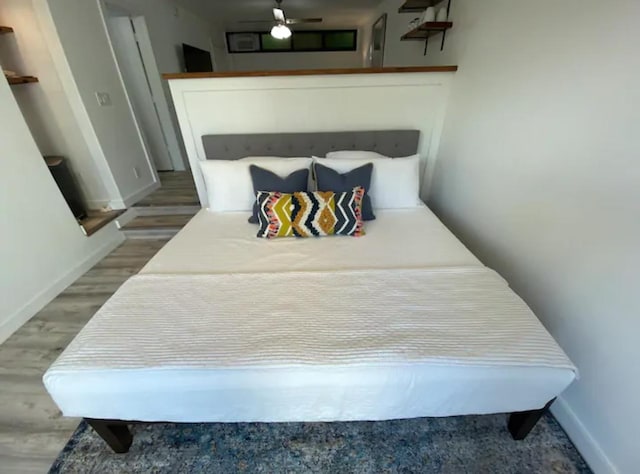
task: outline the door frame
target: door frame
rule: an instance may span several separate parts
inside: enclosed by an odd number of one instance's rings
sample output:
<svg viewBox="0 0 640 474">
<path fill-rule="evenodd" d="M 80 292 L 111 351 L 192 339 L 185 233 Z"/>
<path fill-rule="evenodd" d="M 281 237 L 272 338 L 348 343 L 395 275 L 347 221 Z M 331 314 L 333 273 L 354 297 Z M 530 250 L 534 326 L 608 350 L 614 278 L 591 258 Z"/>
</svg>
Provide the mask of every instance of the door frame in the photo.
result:
<svg viewBox="0 0 640 474">
<path fill-rule="evenodd" d="M 129 17 L 134 25 L 135 33 L 138 42 L 141 61 L 146 73 L 152 97 L 154 101 L 157 114 L 166 143 L 168 152 L 174 171 L 183 171 L 187 169 L 186 162 L 179 140 L 177 131 L 167 98 L 168 89 L 166 90 L 157 64 L 145 18 L 141 15 L 132 12 L 116 1 L 112 2 L 108 0 L 99 0 L 100 7 L 109 43 L 113 54 L 113 58 L 124 88 L 128 95 L 127 86 L 122 77 L 122 72 L 116 57 L 111 38 L 111 33 L 107 24 L 111 11 L 119 12 L 124 16 Z"/>
</svg>

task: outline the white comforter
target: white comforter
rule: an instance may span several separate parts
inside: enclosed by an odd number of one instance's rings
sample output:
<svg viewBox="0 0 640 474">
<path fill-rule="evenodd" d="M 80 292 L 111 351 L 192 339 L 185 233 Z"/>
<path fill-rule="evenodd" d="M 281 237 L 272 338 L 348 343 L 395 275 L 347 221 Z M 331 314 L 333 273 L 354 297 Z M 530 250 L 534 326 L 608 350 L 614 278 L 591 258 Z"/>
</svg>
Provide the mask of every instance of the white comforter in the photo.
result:
<svg viewBox="0 0 640 474">
<path fill-rule="evenodd" d="M 296 272 L 276 274 L 176 275 L 142 275 L 131 278 L 94 317 L 49 371 L 80 367 L 87 369 L 174 367 L 219 368 L 293 366 L 373 365 L 405 363 L 437 363 L 479 366 L 498 365 L 573 368 L 571 363 L 528 308 L 495 272 L 487 268 L 446 268 L 448 269 L 321 272 Z"/>
<path fill-rule="evenodd" d="M 252 237 L 253 227 L 246 224 L 246 216 L 213 215 L 202 212 L 138 275 L 128 280 L 91 320 L 44 376 L 45 385 L 65 416 L 151 421 L 299 421 L 376 420 L 422 416 L 440 416 L 517 411 L 539 408 L 563 391 L 575 377 L 575 368 L 527 306 L 496 273 L 482 266 L 427 209 L 381 213 L 362 239 L 337 238 L 302 241 L 264 242 Z M 416 229 L 431 238 L 425 243 L 416 237 Z M 274 272 L 259 271 L 271 267 L 274 260 Z"/>
</svg>

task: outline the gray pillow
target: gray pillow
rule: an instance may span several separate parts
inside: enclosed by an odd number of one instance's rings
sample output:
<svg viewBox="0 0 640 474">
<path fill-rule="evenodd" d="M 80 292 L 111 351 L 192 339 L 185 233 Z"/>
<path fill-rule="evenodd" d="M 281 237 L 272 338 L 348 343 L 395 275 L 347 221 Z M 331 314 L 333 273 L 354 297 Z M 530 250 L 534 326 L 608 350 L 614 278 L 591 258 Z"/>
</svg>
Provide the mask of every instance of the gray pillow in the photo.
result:
<svg viewBox="0 0 640 474">
<path fill-rule="evenodd" d="M 360 186 L 364 188 L 365 192 L 362 204 L 362 217 L 364 221 L 376 220 L 372 208 L 371 200 L 368 194 L 370 187 L 373 169 L 373 164 L 369 163 L 354 169 L 346 173 L 341 174 L 331 168 L 322 165 L 316 162 L 314 168 L 318 191 L 332 191 L 337 193 L 350 192 L 356 187 Z"/>
<path fill-rule="evenodd" d="M 249 168 L 253 184 L 254 192 L 257 196 L 258 191 L 291 193 L 298 192 L 306 192 L 308 187 L 309 169 L 304 169 L 298 170 L 283 178 L 268 170 L 259 167 L 252 164 Z M 252 216 L 249 219 L 249 223 L 258 224 L 258 205 L 256 201 L 253 206 Z"/>
</svg>

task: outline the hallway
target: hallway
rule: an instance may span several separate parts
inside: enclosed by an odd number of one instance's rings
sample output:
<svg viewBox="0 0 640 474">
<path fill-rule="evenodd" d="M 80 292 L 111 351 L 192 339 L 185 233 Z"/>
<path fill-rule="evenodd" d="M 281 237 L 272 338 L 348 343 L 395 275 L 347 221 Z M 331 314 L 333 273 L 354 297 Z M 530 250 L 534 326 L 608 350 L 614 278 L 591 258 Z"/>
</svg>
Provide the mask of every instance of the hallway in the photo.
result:
<svg viewBox="0 0 640 474">
<path fill-rule="evenodd" d="M 174 236 L 201 208 L 190 171 L 182 172 L 160 172 L 159 176 L 163 186 L 133 206 L 128 212 L 134 215 L 134 218 L 121 227 L 128 239 L 145 239 L 149 238 L 168 239 Z"/>
</svg>

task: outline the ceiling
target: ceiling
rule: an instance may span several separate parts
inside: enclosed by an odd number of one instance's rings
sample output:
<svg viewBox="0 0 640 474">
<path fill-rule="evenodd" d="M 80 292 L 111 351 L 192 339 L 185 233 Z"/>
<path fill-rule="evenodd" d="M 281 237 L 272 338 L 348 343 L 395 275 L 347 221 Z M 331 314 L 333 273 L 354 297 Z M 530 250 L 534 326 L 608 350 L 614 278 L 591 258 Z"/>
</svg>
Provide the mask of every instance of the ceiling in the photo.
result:
<svg viewBox="0 0 640 474">
<path fill-rule="evenodd" d="M 382 0 L 283 0 L 282 5 L 288 18 L 320 17 L 324 18 L 323 26 L 358 26 L 368 21 L 375 8 Z M 179 5 L 193 12 L 207 17 L 213 22 L 223 24 L 228 27 L 236 25 L 237 20 L 272 20 L 272 9 L 275 5 L 275 0 L 175 0 Z"/>
</svg>

